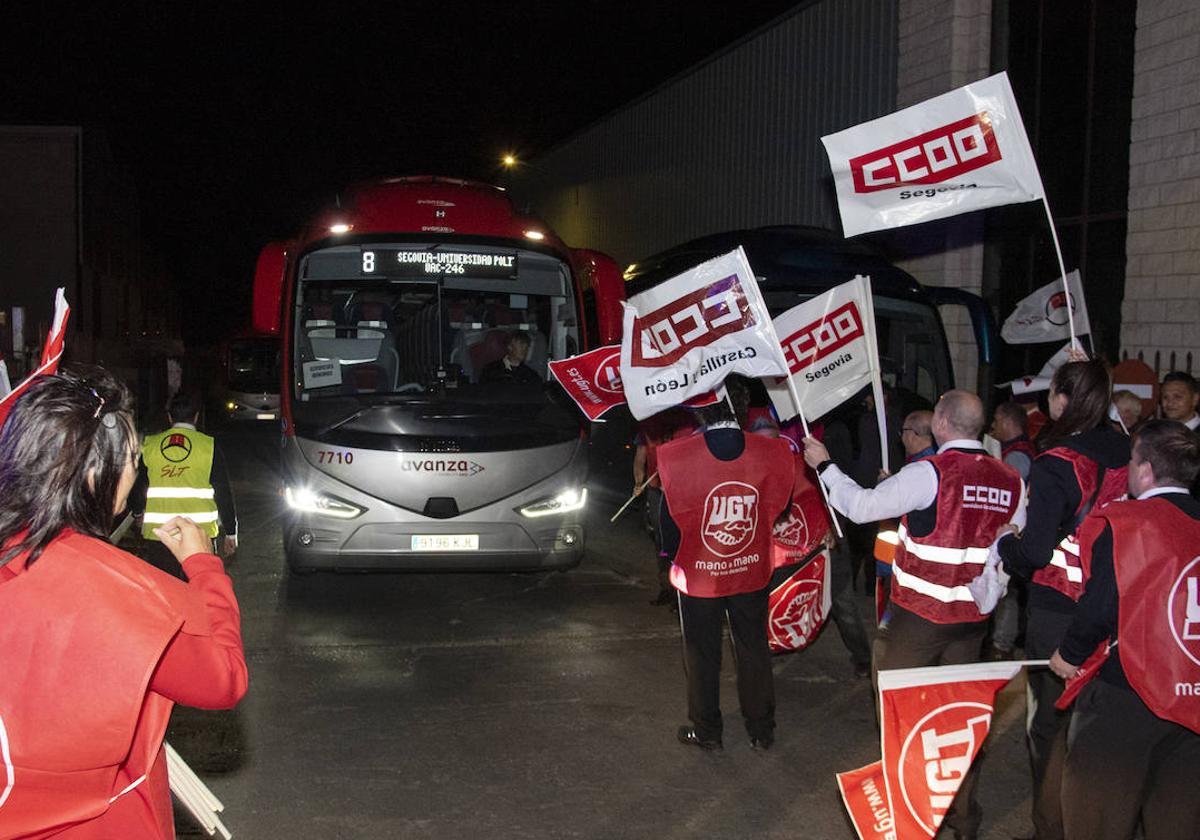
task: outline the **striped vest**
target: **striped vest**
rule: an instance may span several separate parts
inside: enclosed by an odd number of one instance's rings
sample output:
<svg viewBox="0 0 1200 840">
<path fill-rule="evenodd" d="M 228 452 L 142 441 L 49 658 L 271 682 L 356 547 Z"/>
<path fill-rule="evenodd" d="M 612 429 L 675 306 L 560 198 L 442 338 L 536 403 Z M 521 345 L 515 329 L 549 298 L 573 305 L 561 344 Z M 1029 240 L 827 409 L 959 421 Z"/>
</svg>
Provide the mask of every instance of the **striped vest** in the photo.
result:
<svg viewBox="0 0 1200 840">
<path fill-rule="evenodd" d="M 957 450 L 953 449 L 927 458 L 938 474 L 938 495 L 931 508 L 906 514 L 901 521 L 893 567 L 891 596 L 894 603 L 932 622 L 942 624 L 984 620 L 966 585 L 983 571 L 988 549 L 998 529 L 1011 520 L 1021 499 L 1022 482 L 1017 471 L 981 450 Z M 930 514 L 934 517 L 932 529 L 926 534 L 913 534 L 915 522 L 927 531 Z"/>
<path fill-rule="evenodd" d="M 218 513 L 211 480 L 215 443 L 212 437 L 190 428 L 175 426 L 162 433 L 148 436 L 143 444 L 142 457 L 148 473 L 149 481 L 142 536 L 150 540 L 158 540 L 152 530 L 175 516 L 185 516 L 198 524 L 214 539 L 218 533 Z"/>
</svg>

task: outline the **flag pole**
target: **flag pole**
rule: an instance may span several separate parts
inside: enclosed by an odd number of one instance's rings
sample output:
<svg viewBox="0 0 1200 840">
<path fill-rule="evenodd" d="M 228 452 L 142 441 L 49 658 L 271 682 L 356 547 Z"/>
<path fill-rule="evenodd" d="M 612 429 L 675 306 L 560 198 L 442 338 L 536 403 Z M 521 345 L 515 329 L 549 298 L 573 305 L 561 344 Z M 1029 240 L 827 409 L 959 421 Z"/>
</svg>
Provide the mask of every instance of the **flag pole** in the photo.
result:
<svg viewBox="0 0 1200 840">
<path fill-rule="evenodd" d="M 1066 305 L 1071 343 L 1072 349 L 1079 349 L 1081 346 L 1076 334 L 1071 293 L 1068 282 L 1067 274 L 1060 244 L 1048 201 L 1043 190 L 1043 195 L 1041 199 L 1047 218 L 1060 271 L 1060 275 L 1066 297 Z M 1081 277 L 1080 286 L 1080 292 L 1083 293 Z"/>
</svg>

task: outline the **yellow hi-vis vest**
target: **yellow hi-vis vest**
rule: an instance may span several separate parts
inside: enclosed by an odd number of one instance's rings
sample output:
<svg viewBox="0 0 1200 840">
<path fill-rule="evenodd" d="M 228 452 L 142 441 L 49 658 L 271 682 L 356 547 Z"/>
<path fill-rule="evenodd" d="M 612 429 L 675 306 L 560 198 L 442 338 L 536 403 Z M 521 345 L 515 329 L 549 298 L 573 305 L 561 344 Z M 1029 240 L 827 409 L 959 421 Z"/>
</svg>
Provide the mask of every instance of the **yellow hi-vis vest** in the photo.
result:
<svg viewBox="0 0 1200 840">
<path fill-rule="evenodd" d="M 197 523 L 214 539 L 218 534 L 218 514 L 211 477 L 215 445 L 212 437 L 192 429 L 175 426 L 159 434 L 148 436 L 143 443 L 142 457 L 148 473 L 149 482 L 143 525 L 143 535 L 146 539 L 158 540 L 152 531 L 175 516 L 185 516 Z"/>
</svg>

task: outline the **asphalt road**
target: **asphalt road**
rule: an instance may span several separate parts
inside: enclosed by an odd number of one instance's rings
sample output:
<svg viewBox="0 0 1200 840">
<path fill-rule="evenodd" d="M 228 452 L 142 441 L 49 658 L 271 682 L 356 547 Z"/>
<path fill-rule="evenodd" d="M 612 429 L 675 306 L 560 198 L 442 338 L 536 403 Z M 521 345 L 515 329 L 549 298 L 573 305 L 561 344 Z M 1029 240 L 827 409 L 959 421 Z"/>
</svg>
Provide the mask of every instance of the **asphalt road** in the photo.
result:
<svg viewBox="0 0 1200 840">
<path fill-rule="evenodd" d="M 616 502 L 593 495 L 587 559 L 567 574 L 398 574 L 289 576 L 281 554 L 275 427 L 248 427 L 218 433 L 232 467 L 241 523 L 241 549 L 229 567 L 239 598 L 252 687 L 240 707 L 227 713 L 177 709 L 167 738 L 226 804 L 225 821 L 238 839 L 275 838 L 820 838 L 853 839 L 833 776 L 879 757 L 869 681 L 855 678 L 835 628 L 830 625 L 811 649 L 775 659 L 778 741 L 770 752 L 752 752 L 743 734 L 730 667 L 724 673 L 725 751 L 709 754 L 677 744 L 674 729 L 686 720 L 678 619 L 668 608 L 647 605 L 656 590 L 650 548 L 635 511 L 609 526 Z M 1028 780 L 1023 738 L 1023 686 L 1014 681 L 1000 698 L 980 787 L 987 839 L 1028 833 Z M 205 836 L 184 815 L 176 815 L 181 837 Z"/>
</svg>

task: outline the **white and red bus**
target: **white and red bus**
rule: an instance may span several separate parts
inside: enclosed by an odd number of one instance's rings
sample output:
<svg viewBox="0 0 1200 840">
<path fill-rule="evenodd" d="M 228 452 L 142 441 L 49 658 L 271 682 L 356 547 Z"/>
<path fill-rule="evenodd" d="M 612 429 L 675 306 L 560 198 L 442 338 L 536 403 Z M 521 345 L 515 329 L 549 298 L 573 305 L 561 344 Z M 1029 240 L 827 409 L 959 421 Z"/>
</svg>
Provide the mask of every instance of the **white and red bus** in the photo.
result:
<svg viewBox="0 0 1200 840">
<path fill-rule="evenodd" d="M 434 177 L 405 177 L 359 185 L 341 196 L 337 206 L 312 219 L 291 241 L 270 243 L 260 254 L 255 276 L 253 325 L 256 332 L 279 337 L 281 352 L 282 471 L 288 508 L 282 534 L 289 567 L 299 573 L 324 569 L 482 569 L 563 568 L 578 564 L 583 552 L 588 452 L 587 425 L 557 387 L 547 385 L 547 363 L 619 339 L 622 276 L 614 262 L 598 252 L 569 248 L 540 220 L 517 213 L 503 190 L 483 183 Z M 520 376 L 510 372 L 522 346 L 528 349 Z"/>
</svg>

